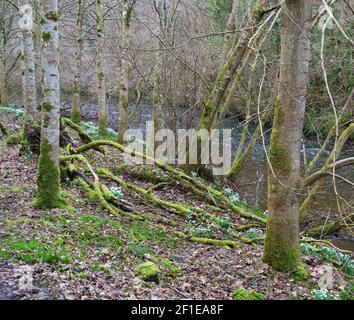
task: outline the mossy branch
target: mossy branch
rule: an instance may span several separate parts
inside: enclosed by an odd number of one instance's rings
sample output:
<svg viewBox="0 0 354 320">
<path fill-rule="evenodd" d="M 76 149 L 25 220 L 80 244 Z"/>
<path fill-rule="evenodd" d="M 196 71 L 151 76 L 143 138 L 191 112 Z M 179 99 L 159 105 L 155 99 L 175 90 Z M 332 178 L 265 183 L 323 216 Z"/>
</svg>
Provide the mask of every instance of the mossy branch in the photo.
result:
<svg viewBox="0 0 354 320">
<path fill-rule="evenodd" d="M 146 161 L 152 163 L 163 170 L 169 173 L 172 177 L 180 182 L 184 186 L 190 189 L 193 193 L 206 199 L 215 204 L 225 205 L 236 213 L 245 218 L 256 220 L 265 224 L 267 220 L 234 204 L 221 192 L 210 187 L 203 182 L 190 176 L 179 170 L 148 156 L 129 149 L 113 141 L 98 140 L 72 150 L 73 153 L 78 154 L 85 152 L 100 146 L 110 146 L 122 152 L 133 156 L 140 157 Z"/>
<path fill-rule="evenodd" d="M 3 136 L 8 137 L 8 135 L 9 135 L 7 130 L 5 126 L 0 122 L 0 132 Z"/>
</svg>

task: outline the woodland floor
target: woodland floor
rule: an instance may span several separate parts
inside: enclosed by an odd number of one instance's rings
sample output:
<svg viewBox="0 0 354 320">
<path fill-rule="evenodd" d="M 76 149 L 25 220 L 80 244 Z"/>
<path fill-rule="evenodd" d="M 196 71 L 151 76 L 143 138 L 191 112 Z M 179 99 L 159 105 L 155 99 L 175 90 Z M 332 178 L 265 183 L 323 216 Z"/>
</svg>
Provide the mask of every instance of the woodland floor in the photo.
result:
<svg viewBox="0 0 354 320">
<path fill-rule="evenodd" d="M 4 142 L 0 143 L 0 299 L 231 299 L 234 290 L 242 287 L 262 293 L 269 299 L 313 299 L 313 290 L 319 288 L 318 283 L 329 263 L 318 257 L 304 256 L 305 266 L 311 277 L 307 282 L 297 282 L 289 276 L 271 270 L 261 259 L 263 248 L 262 244 L 249 245 L 241 242 L 237 249 L 193 243 L 176 237 L 167 231 L 157 227 L 162 218 L 174 220 L 174 228 L 183 231 L 186 224 L 199 232 L 211 232 L 194 226 L 192 222 L 151 205 L 132 193 L 124 191 L 124 197 L 132 203 L 136 211 L 150 215 L 152 220 L 148 224 L 113 215 L 101 209 L 96 201 L 88 200 L 83 190 L 71 182 L 62 184 L 63 193 L 76 211 L 59 210 L 37 211 L 32 208 L 32 202 L 35 196 L 36 166 L 37 158 L 28 156 L 19 156 L 19 147 L 7 147 Z M 113 152 L 106 156 L 91 152 L 87 155 L 93 164 L 109 167 L 125 181 L 133 182 L 145 189 L 153 185 L 152 177 L 139 174 L 135 177 L 119 167 L 119 155 Z M 177 186 L 167 186 L 155 193 L 160 198 L 178 203 L 188 203 L 203 207 L 202 202 L 189 192 Z M 140 277 L 134 275 L 134 268 L 141 263 L 148 260 L 156 261 L 162 272 L 160 284 L 145 281 Z M 335 272 L 331 295 L 338 297 L 346 288 L 350 279 L 339 272 Z M 243 225 L 245 221 L 235 215 L 231 219 L 233 223 Z"/>
</svg>

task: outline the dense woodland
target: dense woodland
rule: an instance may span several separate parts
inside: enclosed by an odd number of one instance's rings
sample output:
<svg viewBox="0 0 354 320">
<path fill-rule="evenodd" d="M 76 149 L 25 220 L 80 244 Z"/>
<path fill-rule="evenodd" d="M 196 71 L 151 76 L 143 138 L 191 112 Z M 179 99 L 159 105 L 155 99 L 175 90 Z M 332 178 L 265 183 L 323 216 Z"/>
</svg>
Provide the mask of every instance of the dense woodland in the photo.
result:
<svg viewBox="0 0 354 320">
<path fill-rule="evenodd" d="M 354 0 L 27 0 L 0 0 L 0 299 L 135 299 L 352 300 L 354 288 L 354 103 L 353 48 Z M 218 136 L 217 129 L 230 129 L 231 164 L 222 175 L 216 175 L 208 161 L 215 155 L 204 156 Z M 173 153 L 168 153 L 165 136 L 148 141 L 148 122 L 155 133 L 165 129 L 177 137 L 181 129 L 207 133 L 207 137 L 189 138 L 183 164 L 177 161 L 177 142 L 173 140 Z M 142 149 L 134 149 L 126 134 L 140 128 L 147 138 Z M 142 163 L 126 163 L 129 156 L 143 159 Z M 221 154 L 226 147 L 219 144 Z"/>
</svg>

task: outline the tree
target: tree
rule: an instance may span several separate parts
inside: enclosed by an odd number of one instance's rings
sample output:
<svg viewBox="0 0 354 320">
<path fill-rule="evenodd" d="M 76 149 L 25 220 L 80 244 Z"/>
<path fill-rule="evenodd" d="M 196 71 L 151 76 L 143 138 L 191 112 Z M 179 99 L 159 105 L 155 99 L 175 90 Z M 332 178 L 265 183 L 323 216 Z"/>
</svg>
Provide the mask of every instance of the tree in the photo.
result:
<svg viewBox="0 0 354 320">
<path fill-rule="evenodd" d="M 85 1 L 81 0 L 77 0 L 77 8 L 76 31 L 76 37 L 75 60 L 75 70 L 73 92 L 74 90 L 72 105 L 72 116 L 71 114 L 72 119 L 76 124 L 80 124 L 81 119 L 80 108 L 80 99 L 81 101 L 80 92 L 81 94 L 80 78 L 82 61 L 83 39 L 82 34 L 83 30 L 84 12 Z"/>
<path fill-rule="evenodd" d="M 270 169 L 268 181 L 268 207 L 269 213 L 263 260 L 276 270 L 287 272 L 297 271 L 299 276 L 307 276 L 302 266 L 299 242 L 299 206 L 296 192 L 300 182 L 300 155 L 309 71 L 310 42 L 308 37 L 311 23 L 311 1 L 305 0 L 286 0 L 283 6 L 281 16 L 281 64 L 279 93 L 275 108 L 269 155 L 270 163 Z"/>
<path fill-rule="evenodd" d="M 128 51 L 130 36 L 130 23 L 132 11 L 134 7 L 136 0 L 131 2 L 131 4 L 129 0 L 123 0 L 123 7 L 122 30 L 122 39 L 121 46 L 122 56 L 120 72 L 119 108 L 118 133 L 118 142 L 122 144 L 125 132 L 128 128 L 128 117 L 129 95 L 128 67 L 127 51 Z"/>
<path fill-rule="evenodd" d="M 104 42 L 104 0 L 97 0 L 96 4 L 97 16 L 97 30 L 96 59 L 96 81 L 98 100 L 98 123 L 100 134 L 104 135 L 107 131 L 107 111 L 106 100 L 105 79 L 105 75 L 103 69 L 104 60 L 103 56 Z"/>
<path fill-rule="evenodd" d="M 154 0 L 155 9 L 159 17 L 158 42 L 158 49 L 156 52 L 156 64 L 154 70 L 154 79 L 152 96 L 153 112 L 153 119 L 155 131 L 164 128 L 165 124 L 165 112 L 164 107 L 165 103 L 164 92 L 164 78 L 165 62 L 166 58 L 165 54 L 163 50 L 163 45 L 162 41 L 165 40 L 167 31 L 167 7 L 166 0 L 159 0 L 157 4 Z"/>
<path fill-rule="evenodd" d="M 41 105 L 42 113 L 41 140 L 37 184 L 37 196 L 34 205 L 37 209 L 52 208 L 56 208 L 61 206 L 60 192 L 59 139 L 60 101 L 60 91 L 59 85 L 60 81 L 59 68 L 59 47 L 58 24 L 59 17 L 57 4 L 57 0 L 43 0 L 41 10 L 42 40 L 43 40 L 42 49 L 43 87 L 43 101 Z"/>
<path fill-rule="evenodd" d="M 37 119 L 37 105 L 36 84 L 35 57 L 33 37 L 33 17 L 32 8 L 28 0 L 19 1 L 20 6 L 19 10 L 20 16 L 19 26 L 22 34 L 22 71 L 23 93 L 23 98 L 25 110 L 24 129 L 24 139 L 29 138 L 34 125 Z"/>
<path fill-rule="evenodd" d="M 17 54 L 11 62 L 11 54 L 15 48 L 13 41 L 17 35 L 15 24 L 15 19 L 17 16 L 17 10 L 18 8 L 15 3 L 7 1 L 2 0 L 0 3 L 0 67 L 0 104 L 5 105 L 9 105 L 8 80 L 10 73 L 14 70 L 21 55 Z"/>
</svg>

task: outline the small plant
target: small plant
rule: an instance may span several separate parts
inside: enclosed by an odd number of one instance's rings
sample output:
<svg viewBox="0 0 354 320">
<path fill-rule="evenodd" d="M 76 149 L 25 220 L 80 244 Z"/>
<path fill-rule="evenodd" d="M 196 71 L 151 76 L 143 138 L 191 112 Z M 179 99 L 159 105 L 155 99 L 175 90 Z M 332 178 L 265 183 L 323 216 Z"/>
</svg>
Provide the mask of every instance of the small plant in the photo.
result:
<svg viewBox="0 0 354 320">
<path fill-rule="evenodd" d="M 252 229 L 250 230 L 246 233 L 245 237 L 249 239 L 254 239 L 259 238 L 263 236 L 263 232 L 262 230 Z"/>
<path fill-rule="evenodd" d="M 12 114 L 16 116 L 18 118 L 20 118 L 24 116 L 24 110 L 11 105 L 10 106 L 4 107 L 0 107 L 0 112 L 6 113 L 8 114 Z"/>
<path fill-rule="evenodd" d="M 225 228 L 223 229 L 228 229 L 230 227 L 231 223 L 229 218 L 227 217 L 225 218 L 218 218 L 217 221 L 220 227 Z"/>
<path fill-rule="evenodd" d="M 335 297 L 325 288 L 321 288 L 323 289 L 315 289 L 312 291 L 313 299 L 316 300 L 335 300 Z"/>
<path fill-rule="evenodd" d="M 224 188 L 224 193 L 233 204 L 238 204 L 240 202 L 240 198 L 239 194 L 235 192 L 230 188 Z"/>
<path fill-rule="evenodd" d="M 111 187 L 110 190 L 113 195 L 117 198 L 121 198 L 120 199 L 124 198 L 124 196 L 123 189 L 120 187 Z"/>
</svg>

